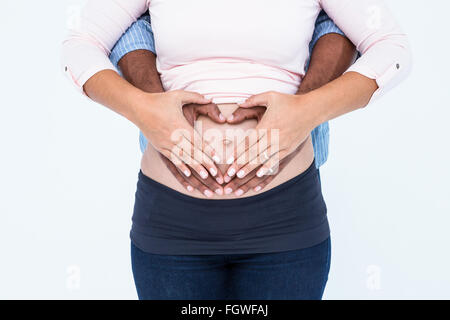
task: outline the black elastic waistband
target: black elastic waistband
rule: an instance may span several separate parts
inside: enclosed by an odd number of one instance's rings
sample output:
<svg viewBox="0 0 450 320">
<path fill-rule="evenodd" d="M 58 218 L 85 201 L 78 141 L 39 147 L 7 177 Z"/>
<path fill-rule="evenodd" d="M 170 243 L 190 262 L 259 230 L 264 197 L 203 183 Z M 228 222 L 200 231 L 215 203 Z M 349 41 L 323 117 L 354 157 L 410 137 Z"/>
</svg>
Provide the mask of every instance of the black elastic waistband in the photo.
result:
<svg viewBox="0 0 450 320">
<path fill-rule="evenodd" d="M 131 236 L 133 243 L 143 251 L 159 254 L 211 254 L 275 252 L 299 249 L 318 244 L 330 235 L 326 215 L 326 206 L 323 200 L 318 173 L 313 162 L 306 171 L 278 186 L 254 196 L 235 199 L 200 199 L 183 194 L 153 180 L 140 172 L 136 195 Z"/>
<path fill-rule="evenodd" d="M 211 204 L 230 207 L 231 206 L 241 206 L 253 203 L 254 202 L 273 197 L 282 192 L 291 186 L 298 183 L 302 180 L 318 174 L 318 170 L 315 165 L 315 161 L 313 161 L 311 165 L 305 171 L 291 179 L 271 189 L 256 195 L 242 198 L 224 199 L 205 199 L 193 197 L 190 196 L 177 191 L 150 178 L 141 171 L 139 173 L 139 181 L 140 187 L 154 189 L 164 193 L 174 200 L 180 200 L 196 205 L 207 206 Z"/>
</svg>

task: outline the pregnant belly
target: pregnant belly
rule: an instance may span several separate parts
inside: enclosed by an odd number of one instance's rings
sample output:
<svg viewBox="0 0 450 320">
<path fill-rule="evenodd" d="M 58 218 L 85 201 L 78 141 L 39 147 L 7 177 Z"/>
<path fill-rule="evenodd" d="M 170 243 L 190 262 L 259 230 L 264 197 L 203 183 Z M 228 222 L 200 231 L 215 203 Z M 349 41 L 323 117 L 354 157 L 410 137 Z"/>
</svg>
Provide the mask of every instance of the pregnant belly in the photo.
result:
<svg viewBox="0 0 450 320">
<path fill-rule="evenodd" d="M 211 143 L 218 154 L 224 160 L 234 153 L 236 145 L 242 141 L 248 131 L 255 128 L 257 124 L 257 120 L 247 120 L 242 123 L 235 125 L 214 123 L 212 120 L 206 117 L 200 117 L 196 123 L 196 129 L 203 134 L 203 138 Z M 143 156 L 141 163 L 141 171 L 148 177 L 170 188 L 187 195 L 198 198 L 205 198 L 207 197 L 197 190 L 190 192 L 185 189 L 175 178 L 162 160 L 157 150 L 149 144 Z M 314 153 L 310 136 L 299 151 L 291 160 L 261 192 L 269 190 L 289 180 L 305 171 L 311 164 L 314 159 Z M 233 104 L 219 105 L 219 109 L 226 118 L 233 113 L 239 106 Z M 240 198 L 234 194 L 220 196 L 215 194 L 212 199 L 223 199 Z M 218 169 L 224 173 L 228 170 L 229 165 L 225 164 L 219 164 Z M 251 189 L 249 192 L 240 197 L 246 197 L 259 194 Z"/>
</svg>

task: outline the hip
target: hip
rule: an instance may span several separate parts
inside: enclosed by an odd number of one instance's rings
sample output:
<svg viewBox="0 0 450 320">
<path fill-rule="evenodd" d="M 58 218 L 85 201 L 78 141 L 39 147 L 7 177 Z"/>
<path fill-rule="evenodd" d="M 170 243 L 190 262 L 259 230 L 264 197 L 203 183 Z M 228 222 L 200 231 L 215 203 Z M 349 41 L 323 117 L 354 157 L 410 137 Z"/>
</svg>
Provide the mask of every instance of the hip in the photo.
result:
<svg viewBox="0 0 450 320">
<path fill-rule="evenodd" d="M 327 209 L 322 195 L 318 171 L 313 163 L 301 174 L 263 193 L 249 197 L 236 199 L 199 199 L 176 191 L 140 173 L 136 194 L 131 237 L 136 246 L 145 251 L 160 254 L 216 254 L 277 252 L 310 247 L 326 239 L 330 235 L 326 213 Z"/>
</svg>

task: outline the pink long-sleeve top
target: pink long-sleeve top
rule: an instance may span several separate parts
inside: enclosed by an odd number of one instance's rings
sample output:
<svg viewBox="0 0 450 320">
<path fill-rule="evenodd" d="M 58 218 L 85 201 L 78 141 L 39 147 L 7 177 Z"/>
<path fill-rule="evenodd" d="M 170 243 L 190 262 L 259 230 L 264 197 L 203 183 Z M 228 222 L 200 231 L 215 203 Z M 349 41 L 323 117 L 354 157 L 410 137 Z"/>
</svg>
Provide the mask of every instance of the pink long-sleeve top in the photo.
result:
<svg viewBox="0 0 450 320">
<path fill-rule="evenodd" d="M 314 30 L 315 21 L 322 8 L 328 14 L 355 45 L 362 55 L 350 69 L 376 81 L 379 87 L 374 97 L 398 83 L 406 74 L 411 64 L 410 53 L 407 38 L 398 25 L 383 0 L 219 0 L 89 0 L 82 13 L 80 25 L 69 33 L 63 44 L 63 69 L 81 92 L 86 81 L 99 71 L 110 69 L 115 70 L 108 56 L 115 43 L 133 22 L 146 11 L 150 12 L 157 54 L 157 65 L 165 90 L 186 90 L 200 93 L 218 103 L 232 103 L 241 102 L 251 95 L 267 91 L 276 91 L 291 94 L 296 93 L 305 73 L 305 65 L 309 57 L 308 47 Z"/>
</svg>

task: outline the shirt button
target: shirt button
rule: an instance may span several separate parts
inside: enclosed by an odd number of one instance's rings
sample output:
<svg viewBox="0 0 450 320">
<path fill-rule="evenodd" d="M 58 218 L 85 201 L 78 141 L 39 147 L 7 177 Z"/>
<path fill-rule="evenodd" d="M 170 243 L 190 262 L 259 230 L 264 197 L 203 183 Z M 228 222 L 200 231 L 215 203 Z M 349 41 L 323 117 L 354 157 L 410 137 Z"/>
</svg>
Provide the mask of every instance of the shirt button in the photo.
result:
<svg viewBox="0 0 450 320">
<path fill-rule="evenodd" d="M 396 65 L 397 70 L 398 69 L 400 69 L 400 64 L 398 62 Z"/>
<path fill-rule="evenodd" d="M 68 67 L 66 66 L 65 68 L 65 72 L 67 72 L 68 71 Z"/>
</svg>

